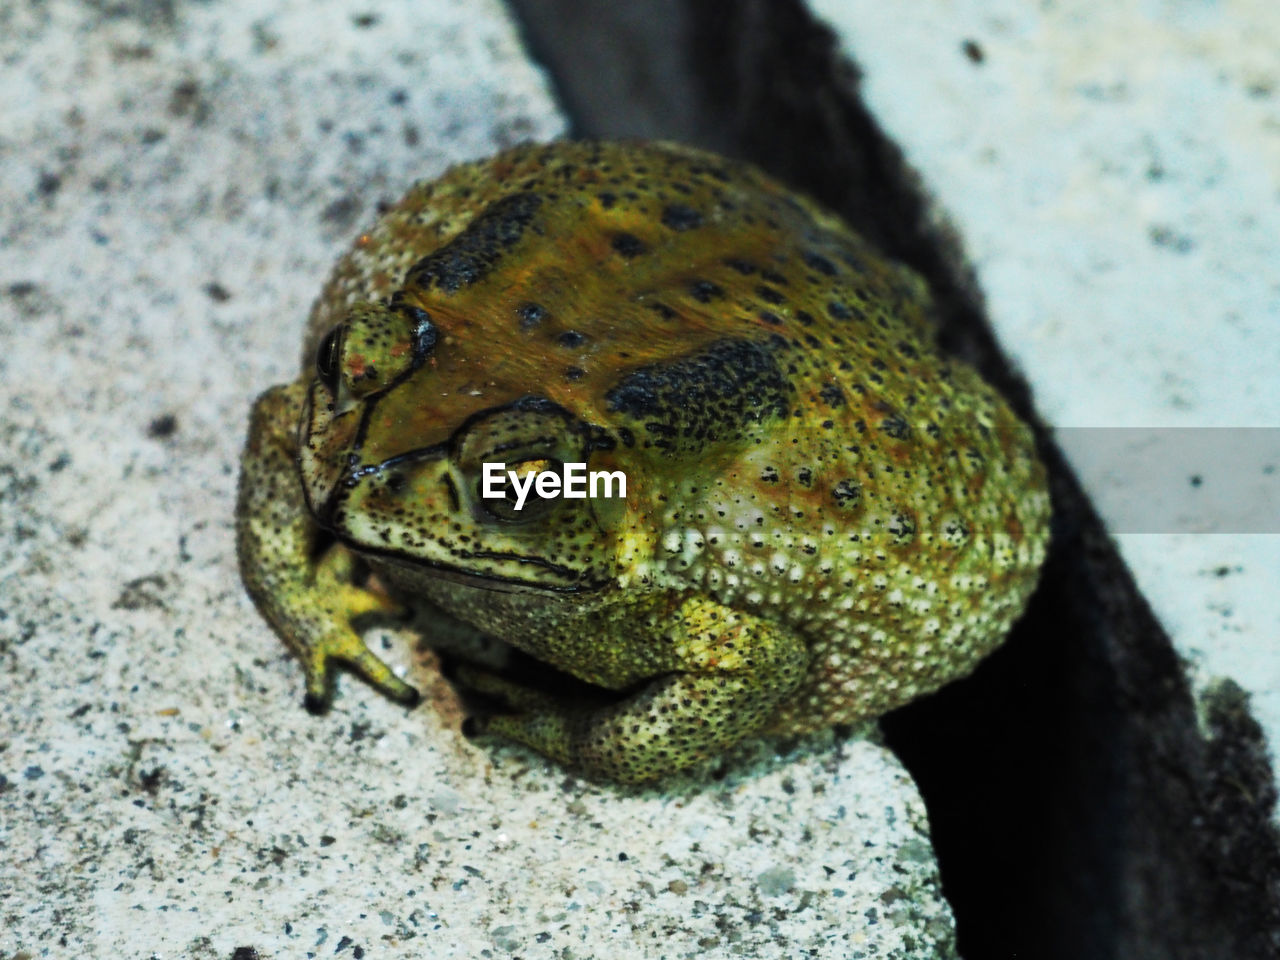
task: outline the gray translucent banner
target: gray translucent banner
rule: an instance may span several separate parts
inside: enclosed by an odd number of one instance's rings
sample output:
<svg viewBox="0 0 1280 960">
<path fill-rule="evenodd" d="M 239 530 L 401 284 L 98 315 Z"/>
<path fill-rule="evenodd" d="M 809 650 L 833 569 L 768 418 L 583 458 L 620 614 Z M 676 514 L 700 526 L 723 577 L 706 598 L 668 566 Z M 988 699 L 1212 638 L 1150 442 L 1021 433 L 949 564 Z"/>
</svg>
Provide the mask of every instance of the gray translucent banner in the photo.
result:
<svg viewBox="0 0 1280 960">
<path fill-rule="evenodd" d="M 1280 428 L 1058 428 L 1054 434 L 1112 533 L 1280 533 Z"/>
</svg>

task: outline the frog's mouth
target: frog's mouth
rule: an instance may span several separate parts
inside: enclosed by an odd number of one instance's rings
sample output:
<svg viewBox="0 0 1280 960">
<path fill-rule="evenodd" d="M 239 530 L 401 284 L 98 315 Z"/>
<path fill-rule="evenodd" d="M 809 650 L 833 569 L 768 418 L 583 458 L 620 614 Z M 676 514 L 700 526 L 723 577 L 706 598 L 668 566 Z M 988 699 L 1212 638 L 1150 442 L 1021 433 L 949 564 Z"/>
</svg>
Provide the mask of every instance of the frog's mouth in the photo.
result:
<svg viewBox="0 0 1280 960">
<path fill-rule="evenodd" d="M 306 500 L 316 522 L 357 553 L 386 562 L 410 578 L 422 576 L 491 591 L 584 592 L 603 589 L 611 580 L 599 547 L 608 540 L 589 501 L 529 497 L 517 508 L 510 498 L 486 496 L 482 479 L 484 463 L 559 463 L 586 458 L 594 440 L 566 410 L 539 397 L 523 397 L 511 403 L 474 414 L 446 440 L 367 462 L 361 442 L 377 404 L 370 403 L 341 417 L 353 422 L 325 424 L 326 414 L 306 418 L 300 463 Z M 346 453 L 320 457 L 341 436 Z"/>
<path fill-rule="evenodd" d="M 447 582 L 459 586 L 487 592 L 509 594 L 515 593 L 526 594 L 581 594 L 601 591 L 606 587 L 606 583 L 577 583 L 560 586 L 492 576 L 370 550 L 364 547 L 351 545 L 366 555 L 371 555 L 410 578 L 418 576 L 427 576 L 434 580 Z M 525 558 L 510 558 L 520 560 Z"/>
</svg>

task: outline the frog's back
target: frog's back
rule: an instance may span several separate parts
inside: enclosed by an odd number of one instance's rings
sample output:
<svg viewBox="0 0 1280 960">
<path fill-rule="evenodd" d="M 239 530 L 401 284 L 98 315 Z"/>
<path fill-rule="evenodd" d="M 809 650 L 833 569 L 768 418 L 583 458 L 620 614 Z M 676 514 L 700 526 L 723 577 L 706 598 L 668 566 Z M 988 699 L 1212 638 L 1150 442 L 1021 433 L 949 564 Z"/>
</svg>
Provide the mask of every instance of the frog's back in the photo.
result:
<svg viewBox="0 0 1280 960">
<path fill-rule="evenodd" d="M 451 397 L 450 423 L 514 401 L 536 384 L 544 399 L 602 428 L 613 449 L 601 453 L 602 465 L 639 474 L 629 502 L 645 529 L 632 525 L 616 544 L 616 570 L 627 588 L 692 589 L 784 622 L 803 633 L 813 654 L 809 680 L 775 717 L 776 728 L 801 729 L 877 714 L 970 668 L 1003 637 L 1031 590 L 1046 547 L 1048 500 L 1030 432 L 971 369 L 936 356 L 928 330 L 930 306 L 924 285 L 913 273 L 882 258 L 841 221 L 747 166 L 672 144 L 556 143 L 516 148 L 415 187 L 339 265 L 313 311 L 308 351 L 353 302 L 403 297 L 428 310 L 442 338 L 491 345 L 482 367 L 440 356 L 431 373 L 440 396 Z"/>
<path fill-rule="evenodd" d="M 673 143 L 556 142 L 520 146 L 484 160 L 456 165 L 435 180 L 418 183 L 341 258 L 313 308 L 303 362 L 309 368 L 316 344 L 354 303 L 413 293 L 427 303 L 436 324 L 494 337 L 492 378 L 529 372 L 513 361 L 533 353 L 540 359 L 558 346 L 566 361 L 548 389 L 569 393 L 574 404 L 593 396 L 602 400 L 620 370 L 668 360 L 677 347 L 689 352 L 725 338 L 763 339 L 814 322 L 806 313 L 793 316 L 785 304 L 791 269 L 785 277 L 778 267 L 794 256 L 813 279 L 856 273 L 865 298 L 882 298 L 892 289 L 900 302 L 899 319 L 922 324 L 918 280 L 882 259 L 836 219 L 747 165 Z M 563 374 L 573 366 L 583 372 L 575 378 Z"/>
</svg>

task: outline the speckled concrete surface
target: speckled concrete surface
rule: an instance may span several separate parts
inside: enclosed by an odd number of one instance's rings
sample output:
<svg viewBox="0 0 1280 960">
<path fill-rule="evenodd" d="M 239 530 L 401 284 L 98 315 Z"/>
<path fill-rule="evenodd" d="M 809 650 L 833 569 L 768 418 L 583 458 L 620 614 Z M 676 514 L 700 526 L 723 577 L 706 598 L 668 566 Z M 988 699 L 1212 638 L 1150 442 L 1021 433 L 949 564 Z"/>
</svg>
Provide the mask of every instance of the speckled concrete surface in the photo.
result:
<svg viewBox="0 0 1280 960">
<path fill-rule="evenodd" d="M 253 609 L 237 578 L 231 525 L 237 464 L 250 398 L 294 371 L 305 311 L 331 261 L 380 202 L 395 198 L 411 180 L 523 138 L 555 136 L 564 125 L 499 6 L 474 0 L 371 6 L 338 3 L 84 4 L 57 1 L 0 10 L 0 475 L 0 957 L 249 957 L 412 957 L 949 956 L 952 935 L 917 794 L 895 759 L 872 739 L 831 735 L 747 746 L 724 765 L 654 791 L 629 792 L 587 784 L 521 750 L 466 742 L 453 695 L 403 637 L 387 637 L 388 654 L 429 696 L 409 714 L 347 678 L 331 715 L 317 720 L 300 710 L 301 673 Z"/>
<path fill-rule="evenodd" d="M 1269 0 L 1193 4 L 1132 0 L 1106 4 L 1029 4 L 1004 0 L 916 0 L 908 8 L 862 0 L 811 0 L 811 7 L 837 30 L 849 54 L 865 69 L 863 96 L 956 225 L 976 269 L 996 335 L 1030 380 L 1040 413 L 1052 424 L 1119 542 L 1122 553 L 1202 690 L 1214 676 L 1228 675 L 1248 691 L 1276 761 L 1280 742 L 1280 569 L 1280 313 L 1280 61 L 1276 57 L 1280 6 Z M 1161 428 L 1160 441 L 1184 436 L 1190 459 L 1172 458 L 1176 476 L 1136 476 L 1123 460 L 1093 457 L 1105 427 Z M 1214 451 L 1242 449 L 1234 436 L 1205 443 L 1205 434 L 1180 428 L 1263 428 L 1242 441 L 1251 456 L 1225 459 Z M 1250 500 L 1235 523 L 1209 502 L 1223 488 Z M 1124 507 L 1133 481 L 1141 483 L 1142 521 Z"/>
</svg>

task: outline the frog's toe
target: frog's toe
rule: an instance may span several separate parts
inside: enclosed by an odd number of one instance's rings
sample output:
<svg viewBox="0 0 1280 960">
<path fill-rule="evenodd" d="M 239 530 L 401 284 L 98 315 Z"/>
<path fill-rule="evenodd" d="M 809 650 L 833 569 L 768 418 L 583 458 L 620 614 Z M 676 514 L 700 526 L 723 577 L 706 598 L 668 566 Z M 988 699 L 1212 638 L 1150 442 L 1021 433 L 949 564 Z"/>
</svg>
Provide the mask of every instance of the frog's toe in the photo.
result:
<svg viewBox="0 0 1280 960">
<path fill-rule="evenodd" d="M 408 608 L 383 591 L 370 589 L 343 579 L 340 571 L 331 569 L 317 570 L 316 589 L 328 598 L 328 602 L 350 619 L 372 614 L 377 614 L 398 618 L 409 616 Z"/>
<path fill-rule="evenodd" d="M 488 732 L 488 722 L 489 718 L 486 716 L 473 714 L 469 716 L 465 717 L 461 725 L 461 732 L 463 736 L 469 740 L 479 738 L 485 736 Z"/>
<path fill-rule="evenodd" d="M 474 713 L 464 722 L 463 732 L 469 739 L 492 735 L 522 744 L 563 763 L 568 763 L 571 758 L 572 711 L 550 694 L 512 681 L 483 669 L 463 664 L 456 668 L 453 679 L 466 691 L 495 701 L 501 705 L 497 710 Z"/>
<path fill-rule="evenodd" d="M 304 708 L 313 715 L 319 716 L 327 713 L 332 705 L 333 695 L 333 688 L 332 675 L 328 670 L 322 668 L 319 672 L 315 673 L 310 669 L 306 669 L 306 690 L 303 700 Z"/>
<path fill-rule="evenodd" d="M 332 703 L 336 664 L 343 664 L 361 676 L 380 692 L 400 704 L 412 708 L 420 702 L 421 696 L 417 689 L 398 677 L 384 661 L 371 651 L 361 637 L 352 631 L 335 631 L 314 647 L 304 652 L 302 658 L 306 681 L 304 705 L 308 711 L 314 714 L 326 713 Z"/>
</svg>

